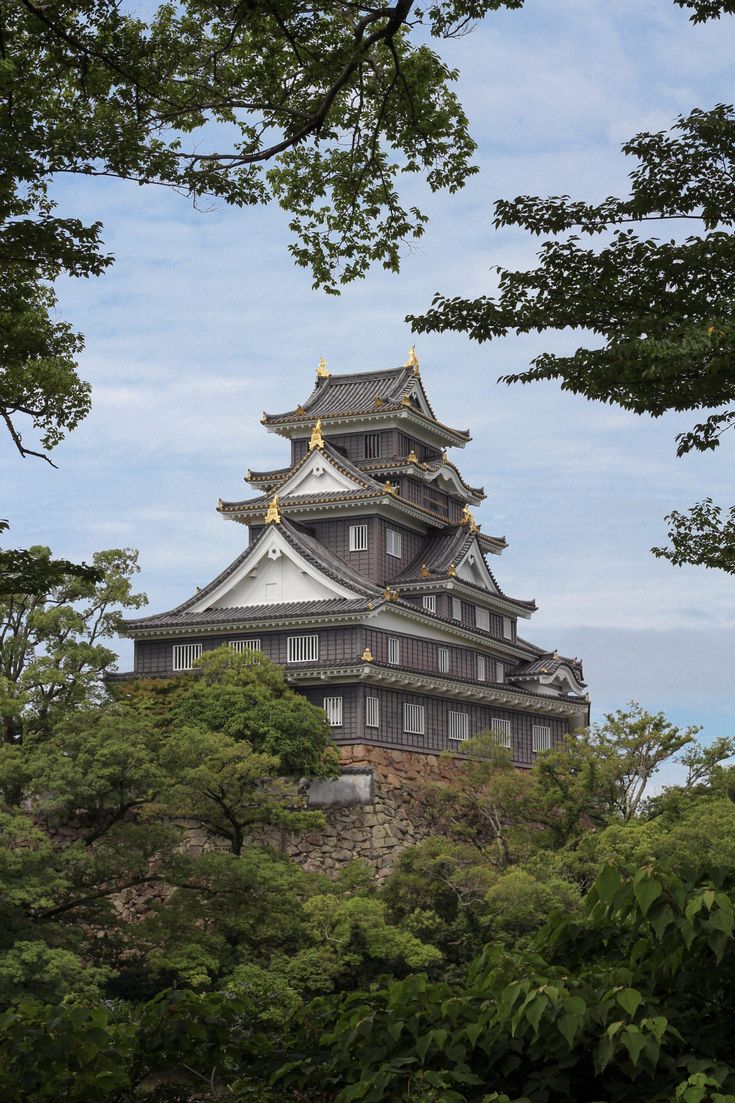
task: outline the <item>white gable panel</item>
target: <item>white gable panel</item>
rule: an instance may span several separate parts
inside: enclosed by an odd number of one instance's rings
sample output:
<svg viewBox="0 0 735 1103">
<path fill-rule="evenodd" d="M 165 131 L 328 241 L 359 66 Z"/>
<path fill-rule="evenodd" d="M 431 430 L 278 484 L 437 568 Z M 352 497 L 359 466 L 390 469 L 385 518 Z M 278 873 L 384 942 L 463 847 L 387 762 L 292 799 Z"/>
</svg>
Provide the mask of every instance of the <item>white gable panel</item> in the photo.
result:
<svg viewBox="0 0 735 1103">
<path fill-rule="evenodd" d="M 302 495 L 350 490 L 361 490 L 365 488 L 338 469 L 327 456 L 318 450 L 313 450 L 301 468 L 278 488 L 279 496 Z"/>
<path fill-rule="evenodd" d="M 295 550 L 281 534 L 277 525 L 273 524 L 263 536 L 253 554 L 214 591 L 192 606 L 192 611 L 197 612 L 212 608 L 234 608 L 265 604 L 340 598 L 354 598 L 360 595 L 325 575 Z"/>
<path fill-rule="evenodd" d="M 498 590 L 494 583 L 486 565 L 477 541 L 475 540 L 462 560 L 456 567 L 457 577 L 486 589 L 493 594 L 498 594 Z"/>
</svg>

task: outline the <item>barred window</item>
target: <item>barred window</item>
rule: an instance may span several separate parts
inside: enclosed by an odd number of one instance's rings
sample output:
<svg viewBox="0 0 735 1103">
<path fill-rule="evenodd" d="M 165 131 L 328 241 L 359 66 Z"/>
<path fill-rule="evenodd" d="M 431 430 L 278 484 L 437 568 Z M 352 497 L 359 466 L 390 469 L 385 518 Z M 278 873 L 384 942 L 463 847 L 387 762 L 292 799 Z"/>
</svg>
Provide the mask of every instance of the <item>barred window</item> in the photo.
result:
<svg viewBox="0 0 735 1103">
<path fill-rule="evenodd" d="M 342 713 L 343 697 L 326 697 L 323 701 L 323 707 L 327 718 L 328 724 L 332 727 L 341 727 L 343 722 L 342 717 Z"/>
<path fill-rule="evenodd" d="M 545 751 L 551 749 L 551 728 L 548 726 L 532 725 L 532 749 L 534 753 Z"/>
<path fill-rule="evenodd" d="M 449 673 L 449 649 L 445 647 L 438 647 L 438 668 L 440 673 Z"/>
<path fill-rule="evenodd" d="M 478 681 L 485 681 L 486 677 L 486 660 L 484 655 L 478 654 L 476 657 L 476 676 Z"/>
<path fill-rule="evenodd" d="M 500 662 L 496 662 L 496 682 L 503 683 L 505 679 L 505 670 L 504 665 Z"/>
<path fill-rule="evenodd" d="M 366 727 L 375 728 L 379 728 L 379 698 L 368 696 L 366 699 L 366 720 L 365 718 Z"/>
<path fill-rule="evenodd" d="M 392 665 L 398 665 L 400 662 L 400 641 L 396 638 L 389 638 L 388 643 L 388 663 Z"/>
<path fill-rule="evenodd" d="M 368 528 L 367 524 L 361 524 L 355 525 L 349 527 L 349 549 L 351 552 L 368 550 Z"/>
<path fill-rule="evenodd" d="M 498 743 L 507 748 L 512 747 L 511 726 L 510 720 L 496 719 L 492 719 L 491 724 L 491 730 L 496 737 Z"/>
<path fill-rule="evenodd" d="M 389 556 L 397 558 L 401 558 L 402 552 L 402 537 L 401 533 L 394 529 L 386 528 L 386 551 Z"/>
<path fill-rule="evenodd" d="M 475 612 L 475 617 L 476 627 L 485 631 L 489 631 L 489 612 L 487 609 L 476 607 Z"/>
<path fill-rule="evenodd" d="M 424 595 L 422 599 L 423 610 L 433 613 L 436 613 L 436 595 Z"/>
<path fill-rule="evenodd" d="M 228 646 L 233 650 L 239 653 L 250 652 L 257 652 L 261 651 L 261 643 L 260 639 L 243 639 L 241 640 L 232 640 L 228 641 Z"/>
<path fill-rule="evenodd" d="M 506 639 L 512 639 L 513 635 L 512 620 L 508 617 L 503 617 L 503 637 Z"/>
<path fill-rule="evenodd" d="M 424 706 L 412 704 L 404 703 L 404 732 L 411 734 L 425 734 L 425 711 Z"/>
<path fill-rule="evenodd" d="M 452 608 L 452 617 L 453 619 L 461 621 L 462 617 L 462 613 L 461 600 L 457 598 L 452 598 L 451 604 Z"/>
<path fill-rule="evenodd" d="M 173 671 L 191 670 L 196 659 L 200 657 L 202 653 L 202 643 L 189 643 L 187 644 L 178 644 L 173 646 Z"/>
<path fill-rule="evenodd" d="M 469 735 L 468 726 L 468 714 L 466 713 L 448 710 L 448 735 L 449 739 L 458 740 L 467 740 Z"/>
<path fill-rule="evenodd" d="M 380 457 L 380 433 L 366 433 L 364 440 L 364 458 L 376 458 Z"/>
<path fill-rule="evenodd" d="M 308 635 L 289 636 L 287 642 L 287 662 L 292 663 L 314 661 L 318 659 L 319 655 L 319 641 L 317 633 Z"/>
</svg>

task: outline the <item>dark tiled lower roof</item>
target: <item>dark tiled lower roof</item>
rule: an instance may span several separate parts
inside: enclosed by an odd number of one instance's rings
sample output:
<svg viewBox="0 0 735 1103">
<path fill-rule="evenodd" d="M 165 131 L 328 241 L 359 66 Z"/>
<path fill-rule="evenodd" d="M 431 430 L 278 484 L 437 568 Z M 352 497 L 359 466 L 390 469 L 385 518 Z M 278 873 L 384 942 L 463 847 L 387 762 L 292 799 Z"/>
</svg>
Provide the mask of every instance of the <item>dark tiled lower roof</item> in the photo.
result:
<svg viewBox="0 0 735 1103">
<path fill-rule="evenodd" d="M 414 473 L 418 478 L 425 477 L 427 473 L 433 473 L 446 466 L 454 472 L 462 485 L 468 490 L 471 496 L 480 499 L 487 498 L 483 488 L 471 486 L 465 481 L 458 468 L 451 461 L 442 459 L 430 461 L 409 462 L 406 456 L 392 456 L 378 459 L 361 461 L 354 461 L 356 465 L 365 472 L 387 473 Z"/>
<path fill-rule="evenodd" d="M 508 677 L 513 678 L 533 678 L 547 674 L 554 674 L 562 666 L 569 668 L 580 683 L 584 685 L 582 663 L 577 659 L 561 656 L 556 652 L 544 652 L 528 662 L 520 663 L 509 672 Z"/>
<path fill-rule="evenodd" d="M 199 612 L 183 611 L 173 611 L 131 621 L 126 621 L 125 626 L 129 628 L 154 628 L 159 627 L 182 628 L 223 624 L 230 624 L 316 616 L 345 614 L 367 610 L 369 602 L 367 598 L 346 599 L 337 598 L 310 601 L 265 604 L 243 607 L 210 608 Z"/>
</svg>

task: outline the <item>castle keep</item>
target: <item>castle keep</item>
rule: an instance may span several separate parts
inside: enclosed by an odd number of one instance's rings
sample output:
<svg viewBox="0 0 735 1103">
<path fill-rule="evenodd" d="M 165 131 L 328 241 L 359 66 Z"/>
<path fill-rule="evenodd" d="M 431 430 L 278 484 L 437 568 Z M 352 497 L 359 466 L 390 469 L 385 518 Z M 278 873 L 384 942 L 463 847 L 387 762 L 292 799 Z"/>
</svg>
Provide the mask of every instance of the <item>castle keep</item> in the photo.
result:
<svg viewBox="0 0 735 1103">
<path fill-rule="evenodd" d="M 246 477 L 256 495 L 243 501 L 218 503 L 222 517 L 249 527 L 249 547 L 213 581 L 174 610 L 126 622 L 125 631 L 135 639 L 135 674 L 161 675 L 190 669 L 201 652 L 226 644 L 240 652 L 258 650 L 286 668 L 288 682 L 326 712 L 336 743 L 433 754 L 445 750 L 461 750 L 463 740 L 490 729 L 519 766 L 530 766 L 535 753 L 552 745 L 565 733 L 587 723 L 589 708 L 581 664 L 526 641 L 517 627 L 536 610 L 535 602 L 506 595 L 487 561 L 505 549 L 505 538 L 483 534 L 471 511 L 486 497 L 482 489 L 468 485 L 447 453 L 470 442 L 469 432 L 444 425 L 431 408 L 413 349 L 404 367 L 384 371 L 331 375 L 321 361 L 313 393 L 293 410 L 261 417 L 265 427 L 290 441 L 290 464 L 273 471 L 249 471 Z"/>
</svg>

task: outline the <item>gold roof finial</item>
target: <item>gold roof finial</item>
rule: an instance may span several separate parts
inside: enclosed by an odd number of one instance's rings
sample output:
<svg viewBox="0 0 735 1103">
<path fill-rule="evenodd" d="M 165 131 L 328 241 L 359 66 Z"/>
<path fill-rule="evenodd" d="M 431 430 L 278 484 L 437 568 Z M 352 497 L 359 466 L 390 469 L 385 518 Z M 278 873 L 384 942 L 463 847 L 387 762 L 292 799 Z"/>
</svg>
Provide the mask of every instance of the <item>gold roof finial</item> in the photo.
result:
<svg viewBox="0 0 735 1103">
<path fill-rule="evenodd" d="M 322 421 L 319 417 L 312 429 L 311 437 L 308 446 L 309 451 L 310 451 L 324 447 L 324 441 L 322 433 Z"/>
<path fill-rule="evenodd" d="M 407 360 L 403 366 L 412 369 L 415 375 L 420 375 L 420 366 L 418 357 L 416 351 L 415 345 L 412 345 L 409 350 Z"/>
<path fill-rule="evenodd" d="M 412 449 L 409 453 L 407 457 L 407 462 L 409 463 L 418 464 L 418 458 L 415 451 Z"/>
<path fill-rule="evenodd" d="M 362 661 L 367 662 L 372 662 L 374 661 L 372 653 L 369 647 L 366 647 L 361 657 Z"/>
<path fill-rule="evenodd" d="M 384 493 L 395 495 L 397 494 L 396 488 L 393 484 L 388 481 L 386 481 L 384 485 Z"/>
<path fill-rule="evenodd" d="M 327 369 L 327 360 L 322 356 L 320 356 L 318 365 L 316 371 L 316 375 L 317 379 L 329 379 L 331 374 Z"/>
<path fill-rule="evenodd" d="M 455 577 L 457 572 L 456 569 L 456 565 L 452 562 L 447 569 L 447 575 L 450 577 Z"/>
<path fill-rule="evenodd" d="M 217 510 L 220 511 L 224 508 L 224 504 L 222 498 L 221 500 L 221 496 L 218 500 L 217 506 Z"/>
<path fill-rule="evenodd" d="M 275 493 L 268 506 L 265 518 L 265 524 L 273 523 L 280 524 L 281 522 L 281 517 L 279 507 L 279 501 L 278 494 Z"/>
<path fill-rule="evenodd" d="M 478 532 L 479 527 L 469 506 L 469 504 L 465 504 L 462 513 L 462 524 L 468 524 L 471 532 Z"/>
<path fill-rule="evenodd" d="M 448 463 L 449 461 L 448 453 L 446 449 L 442 451 L 442 460 L 444 463 Z"/>
<path fill-rule="evenodd" d="M 422 578 L 429 578 L 431 573 L 427 565 L 428 564 L 423 563 L 419 571 L 419 576 Z"/>
</svg>

